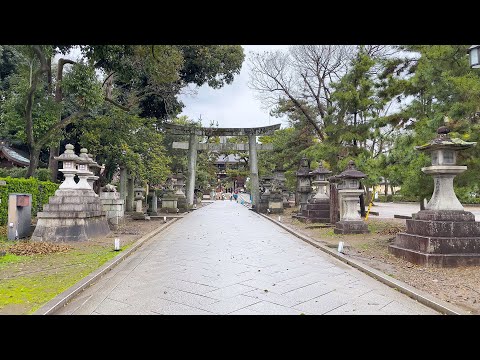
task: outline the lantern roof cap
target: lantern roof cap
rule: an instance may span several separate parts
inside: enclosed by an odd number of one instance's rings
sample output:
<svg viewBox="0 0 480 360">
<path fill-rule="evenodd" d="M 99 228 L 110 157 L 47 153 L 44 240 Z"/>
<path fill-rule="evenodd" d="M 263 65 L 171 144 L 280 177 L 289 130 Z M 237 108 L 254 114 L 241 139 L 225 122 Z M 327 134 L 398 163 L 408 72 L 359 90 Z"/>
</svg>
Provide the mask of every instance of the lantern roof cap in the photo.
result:
<svg viewBox="0 0 480 360">
<path fill-rule="evenodd" d="M 350 160 L 347 166 L 346 170 L 345 170 L 336 177 L 343 179 L 348 178 L 356 178 L 360 179 L 361 178 L 365 178 L 367 175 L 360 171 L 356 169 L 354 160 Z"/>
<path fill-rule="evenodd" d="M 321 161 L 318 167 L 318 168 L 311 172 L 310 174 L 314 175 L 321 174 L 330 174 L 333 172 L 323 167 L 323 163 Z"/>
<path fill-rule="evenodd" d="M 72 161 L 76 162 L 80 159 L 79 156 L 76 155 L 73 149 L 74 149 L 74 146 L 72 144 L 68 144 L 65 146 L 66 150 L 61 155 L 54 157 L 55 160 L 60 161 Z"/>
<path fill-rule="evenodd" d="M 80 151 L 80 155 L 77 157 L 79 158 L 77 161 L 78 164 L 84 164 L 91 165 L 94 163 L 93 159 L 89 158 L 88 155 L 88 151 L 86 148 L 82 148 Z"/>
<path fill-rule="evenodd" d="M 461 150 L 469 148 L 476 145 L 476 142 L 467 142 L 461 139 L 457 138 L 450 138 L 449 134 L 451 130 L 446 126 L 440 126 L 437 130 L 437 137 L 433 139 L 428 143 L 424 144 L 420 146 L 415 146 L 415 149 L 421 151 L 426 151 L 430 152 L 436 150 L 442 149 L 446 149 Z"/>
</svg>

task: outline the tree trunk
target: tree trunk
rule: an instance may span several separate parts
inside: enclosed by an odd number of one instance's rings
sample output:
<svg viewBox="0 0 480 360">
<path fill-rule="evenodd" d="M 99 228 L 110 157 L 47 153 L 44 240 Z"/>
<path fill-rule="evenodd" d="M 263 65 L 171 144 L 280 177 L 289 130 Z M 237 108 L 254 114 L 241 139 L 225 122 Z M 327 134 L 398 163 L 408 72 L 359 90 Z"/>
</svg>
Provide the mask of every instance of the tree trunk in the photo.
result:
<svg viewBox="0 0 480 360">
<path fill-rule="evenodd" d="M 30 150 L 30 164 L 26 173 L 25 178 L 28 178 L 33 176 L 34 175 L 39 163 L 40 149 L 34 148 Z"/>
<path fill-rule="evenodd" d="M 51 181 L 54 182 L 57 180 L 58 174 L 58 161 L 53 158 L 59 156 L 59 145 L 57 146 L 51 146 L 50 149 L 49 164 L 49 168 L 51 175 Z"/>
<path fill-rule="evenodd" d="M 384 194 L 385 192 L 385 197 L 389 196 L 388 195 L 388 182 L 386 178 L 384 180 L 384 188 L 385 186 L 384 190 L 385 188 Z"/>
</svg>

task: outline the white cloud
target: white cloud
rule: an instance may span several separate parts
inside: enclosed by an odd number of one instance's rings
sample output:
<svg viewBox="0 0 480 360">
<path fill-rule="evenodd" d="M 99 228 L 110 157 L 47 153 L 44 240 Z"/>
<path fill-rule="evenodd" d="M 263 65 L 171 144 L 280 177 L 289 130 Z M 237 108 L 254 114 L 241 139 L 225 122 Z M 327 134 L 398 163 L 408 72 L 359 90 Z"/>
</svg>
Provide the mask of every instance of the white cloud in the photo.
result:
<svg viewBox="0 0 480 360">
<path fill-rule="evenodd" d="M 281 119 L 269 116 L 269 111 L 262 109 L 260 101 L 256 99 L 254 91 L 249 88 L 247 84 L 249 79 L 247 59 L 251 51 L 258 52 L 265 51 L 284 50 L 288 48 L 288 45 L 243 45 L 246 56 L 240 74 L 236 76 L 233 82 L 229 85 L 225 85 L 220 89 L 214 89 L 210 88 L 206 85 L 197 88 L 198 93 L 194 96 L 190 95 L 181 95 L 180 98 L 185 105 L 181 115 L 186 115 L 193 120 L 197 120 L 201 117 L 203 126 L 209 126 L 211 121 L 218 122 L 219 127 L 256 127 L 276 124 L 279 123 L 286 124 L 286 119 Z"/>
</svg>

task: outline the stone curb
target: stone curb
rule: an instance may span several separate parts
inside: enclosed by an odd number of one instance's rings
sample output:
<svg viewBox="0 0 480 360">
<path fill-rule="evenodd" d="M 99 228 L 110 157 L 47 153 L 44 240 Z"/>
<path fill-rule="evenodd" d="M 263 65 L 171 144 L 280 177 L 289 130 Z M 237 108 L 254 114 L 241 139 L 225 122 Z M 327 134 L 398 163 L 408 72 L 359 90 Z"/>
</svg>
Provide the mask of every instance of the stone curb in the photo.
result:
<svg viewBox="0 0 480 360">
<path fill-rule="evenodd" d="M 55 297 L 33 313 L 33 315 L 53 315 L 57 310 L 61 308 L 69 301 L 85 289 L 91 285 L 106 273 L 116 266 L 140 247 L 147 241 L 177 221 L 179 218 L 174 218 L 166 223 L 165 223 L 155 230 L 137 240 L 131 248 L 126 251 L 122 252 L 95 271 L 84 278 L 66 290 Z"/>
<path fill-rule="evenodd" d="M 449 304 L 409 285 L 398 280 L 394 279 L 375 269 L 350 258 L 327 247 L 318 243 L 306 235 L 301 234 L 285 225 L 263 214 L 256 213 L 259 215 L 271 221 L 289 232 L 304 241 L 325 252 L 339 260 L 363 272 L 381 282 L 393 288 L 419 302 L 441 313 L 449 315 L 469 315 L 467 312 L 451 304 Z"/>
</svg>

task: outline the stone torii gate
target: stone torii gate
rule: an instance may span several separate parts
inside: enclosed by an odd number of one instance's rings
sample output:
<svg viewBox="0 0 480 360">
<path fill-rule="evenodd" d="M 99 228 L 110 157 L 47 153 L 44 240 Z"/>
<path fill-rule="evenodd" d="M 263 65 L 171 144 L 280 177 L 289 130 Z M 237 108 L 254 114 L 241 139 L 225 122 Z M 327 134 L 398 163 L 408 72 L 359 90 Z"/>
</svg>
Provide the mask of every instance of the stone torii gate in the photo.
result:
<svg viewBox="0 0 480 360">
<path fill-rule="evenodd" d="M 263 127 L 249 128 L 222 128 L 200 127 L 190 127 L 173 124 L 165 124 L 165 128 L 173 135 L 189 135 L 189 142 L 185 143 L 173 142 L 173 148 L 182 149 L 188 149 L 188 154 L 187 158 L 188 166 L 187 189 L 186 188 L 187 206 L 193 206 L 196 170 L 197 151 L 203 150 L 220 151 L 234 150 L 243 151 L 247 151 L 247 144 L 236 144 L 232 143 L 222 144 L 198 143 L 198 136 L 248 136 L 249 141 L 248 145 L 250 172 L 250 178 L 252 190 L 252 208 L 257 210 L 260 198 L 259 193 L 258 160 L 257 155 L 257 150 L 270 150 L 274 147 L 270 144 L 256 144 L 256 136 L 272 135 L 274 131 L 279 129 L 281 124 L 277 124 Z"/>
</svg>

